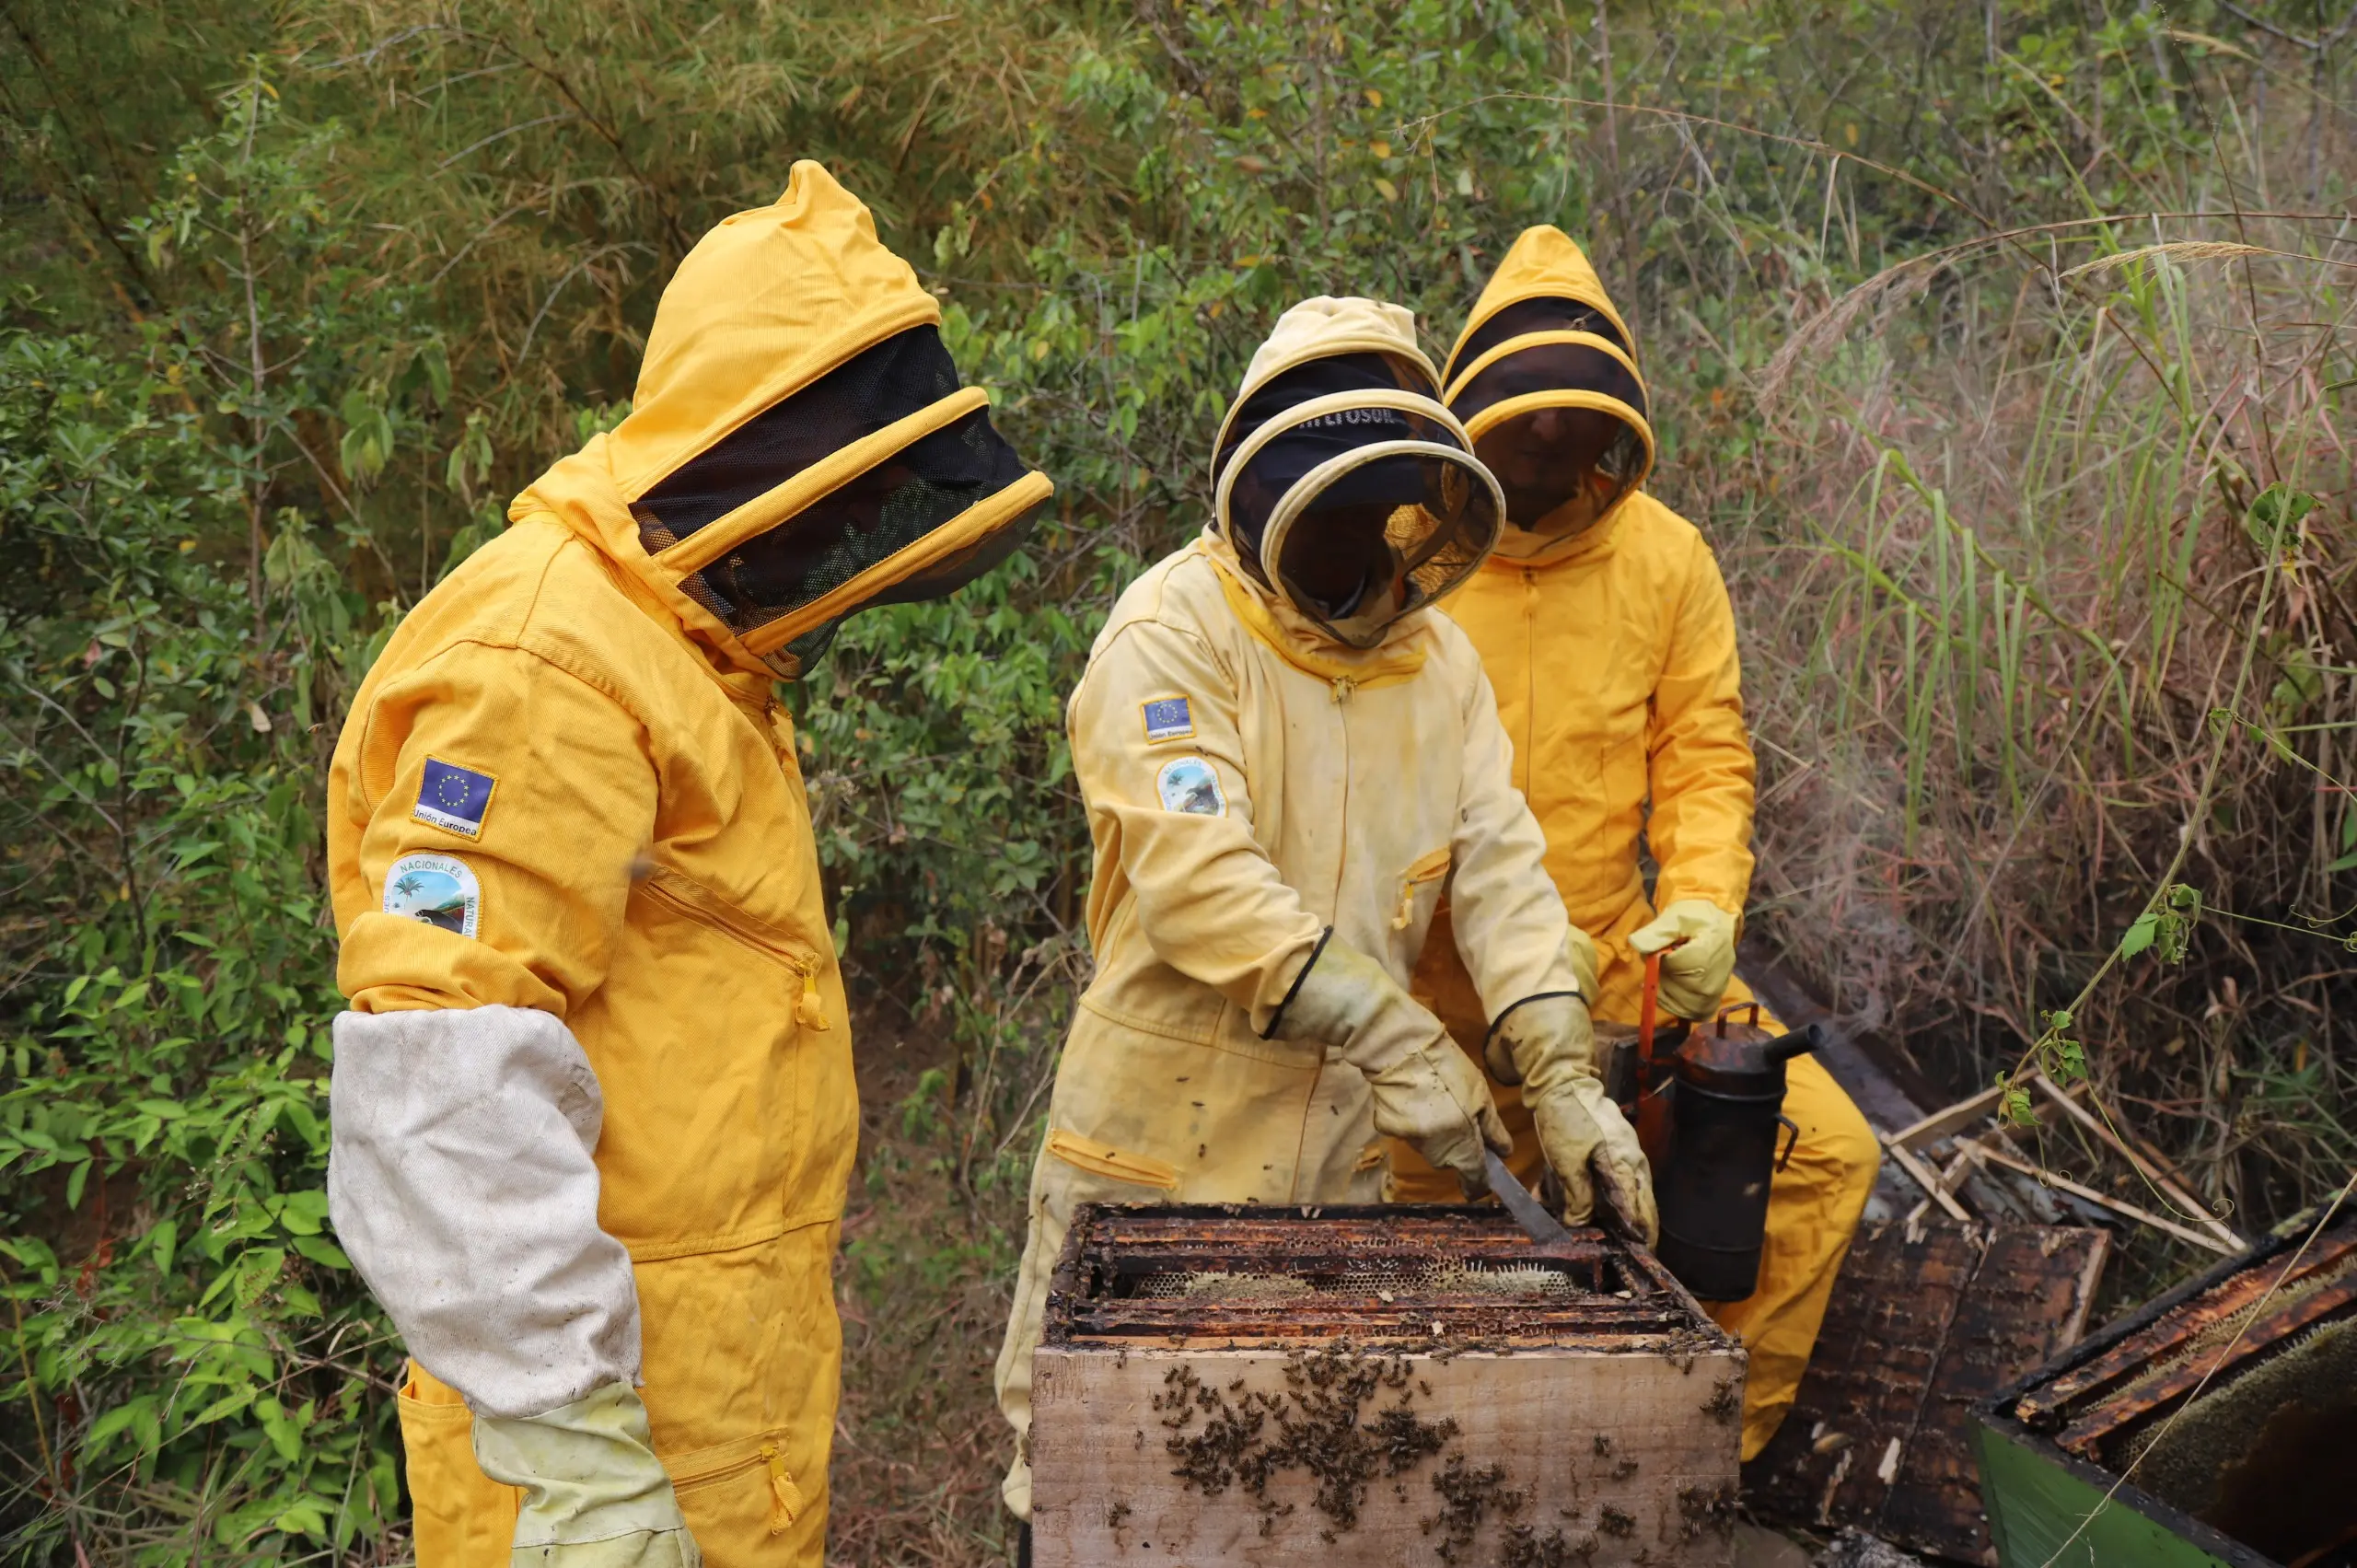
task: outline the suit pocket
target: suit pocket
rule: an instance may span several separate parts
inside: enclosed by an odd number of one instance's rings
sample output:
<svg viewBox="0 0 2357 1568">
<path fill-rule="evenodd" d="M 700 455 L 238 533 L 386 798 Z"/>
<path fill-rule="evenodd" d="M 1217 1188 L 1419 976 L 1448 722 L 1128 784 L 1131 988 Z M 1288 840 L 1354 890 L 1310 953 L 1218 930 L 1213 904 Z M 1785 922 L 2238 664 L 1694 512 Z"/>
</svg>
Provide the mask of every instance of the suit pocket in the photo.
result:
<svg viewBox="0 0 2357 1568">
<path fill-rule="evenodd" d="M 1419 915 L 1428 923 L 1451 864 L 1451 850 L 1445 845 L 1418 858 L 1402 873 L 1399 905 L 1390 923 L 1393 932 L 1406 931 L 1417 924 Z"/>
<path fill-rule="evenodd" d="M 412 1508 L 413 1549 L 419 1568 L 507 1568 L 522 1493 L 486 1476 L 476 1462 L 471 1444 L 472 1414 L 455 1391 L 412 1364 L 408 1380 L 398 1392 L 397 1406 Z"/>
<path fill-rule="evenodd" d="M 786 1462 L 787 1434 L 773 1430 L 665 1459 L 682 1514 L 707 1561 L 737 1562 L 766 1556 L 787 1561 L 777 1543 L 813 1512 L 813 1500 L 805 1495 Z"/>
<path fill-rule="evenodd" d="M 1048 1154 L 1080 1170 L 1114 1180 L 1171 1191 L 1178 1186 L 1178 1174 L 1175 1166 L 1059 1128 L 1050 1132 L 1046 1146 Z"/>
<path fill-rule="evenodd" d="M 795 1009 L 795 1021 L 804 1028 L 821 1032 L 830 1028 L 817 982 L 827 958 L 815 946 L 732 906 L 697 881 L 667 866 L 658 866 L 638 887 L 646 897 L 674 915 L 722 935 L 749 952 L 776 964 L 791 976 L 799 992 Z"/>
</svg>

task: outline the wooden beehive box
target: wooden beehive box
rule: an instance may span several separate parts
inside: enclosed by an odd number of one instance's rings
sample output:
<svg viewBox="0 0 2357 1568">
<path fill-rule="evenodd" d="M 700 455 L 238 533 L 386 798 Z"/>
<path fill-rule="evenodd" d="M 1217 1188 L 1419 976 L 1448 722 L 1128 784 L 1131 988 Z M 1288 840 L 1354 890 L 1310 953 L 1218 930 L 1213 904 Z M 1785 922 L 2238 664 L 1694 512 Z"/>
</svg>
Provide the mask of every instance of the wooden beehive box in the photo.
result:
<svg viewBox="0 0 2357 1568">
<path fill-rule="evenodd" d="M 1040 1568 L 1138 1563 L 1508 1564 L 1512 1568 L 1592 1568 L 1643 1563 L 1721 1568 L 1730 1561 L 1745 1356 L 1650 1256 L 1587 1229 L 1562 1254 L 1540 1255 L 1495 1208 L 1084 1208 L 1059 1262 L 1033 1377 L 1033 1562 Z"/>
<path fill-rule="evenodd" d="M 1979 1438 L 1983 1495 L 2000 1561 L 2008 1567 L 2102 1568 L 2112 1563 L 2222 1568 L 2340 1568 L 2357 1562 L 2357 1217 L 2313 1232 L 2304 1222 L 2112 1325 L 1981 1407 Z"/>
</svg>

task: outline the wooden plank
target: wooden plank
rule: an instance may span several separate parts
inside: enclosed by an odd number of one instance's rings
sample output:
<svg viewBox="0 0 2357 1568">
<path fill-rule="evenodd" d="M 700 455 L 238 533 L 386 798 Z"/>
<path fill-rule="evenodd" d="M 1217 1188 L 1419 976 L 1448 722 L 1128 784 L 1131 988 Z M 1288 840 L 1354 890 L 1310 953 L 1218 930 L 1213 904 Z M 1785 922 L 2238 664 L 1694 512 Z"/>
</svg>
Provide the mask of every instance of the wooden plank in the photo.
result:
<svg viewBox="0 0 2357 1568">
<path fill-rule="evenodd" d="M 2069 1193 L 2093 1204 L 2131 1218 L 2180 1240 L 2229 1257 L 2242 1251 L 2241 1246 L 2220 1241 L 2216 1237 L 2189 1229 L 2165 1218 L 2044 1168 L 1988 1144 L 1966 1139 L 1963 1144 L 1977 1158 L 1994 1163 Z"/>
<path fill-rule="evenodd" d="M 1771 1521 L 1823 1527 L 1868 1523 L 1879 1514 L 1966 1288 L 1978 1267 L 1986 1232 L 1979 1225 L 1935 1225 L 1915 1232 L 1896 1223 L 1862 1227 L 1837 1280 L 1813 1356 L 1792 1411 L 1763 1454 L 1746 1469 L 1747 1494 L 1756 1510 Z"/>
<path fill-rule="evenodd" d="M 2113 1130 L 2107 1117 L 2099 1117 L 2059 1088 L 2044 1074 L 2037 1074 L 2034 1081 L 2049 1100 L 2118 1153 L 2164 1196 L 2238 1252 L 2246 1246 L 2242 1238 L 2161 1168 Z"/>
<path fill-rule="evenodd" d="M 2339 1267 L 2357 1248 L 2357 1225 L 2319 1239 L 2301 1257 L 2297 1267 L 2267 1255 L 2221 1277 L 2129 1332 L 2123 1333 L 2015 1402 L 2015 1415 L 2034 1430 L 2053 1430 L 2062 1424 L 2068 1414 L 2110 1395 L 2152 1367 L 2180 1356 L 2187 1345 L 2209 1336 L 2255 1308 L 2268 1295 Z"/>
<path fill-rule="evenodd" d="M 1973 1279 L 1961 1298 L 1914 1424 L 1904 1441 L 1897 1476 L 1871 1527 L 1874 1533 L 1963 1561 L 1992 1561 L 1978 1493 L 1974 1406 L 2067 1347 L 2083 1323 L 2110 1238 L 2101 1229 L 2007 1225 L 1991 1232 Z"/>
<path fill-rule="evenodd" d="M 1372 1568 L 1515 1560 L 1620 1566 L 1667 1561 L 1719 1568 L 1730 1562 L 1739 1439 L 1743 1353 L 1729 1342 L 1702 1341 L 1687 1355 L 1556 1351 L 1358 1358 L 1358 1365 L 1399 1368 L 1374 1393 L 1342 1410 L 1315 1385 L 1318 1352 L 1108 1350 L 1097 1347 L 1042 1347 L 1033 1374 L 1033 1560 L 1039 1568 L 1093 1568 L 1114 1563 L 1283 1564 L 1339 1560 Z M 1351 1456 L 1374 1455 L 1374 1472 L 1353 1489 Z M 1273 1453 L 1304 1459 L 1254 1479 Z"/>
<path fill-rule="evenodd" d="M 1934 1170 L 1916 1153 L 1889 1135 L 1885 1135 L 1884 1144 L 1895 1160 L 1917 1184 L 1954 1219 L 1961 1223 L 1970 1223 L 1971 1217 L 1945 1187 L 1938 1172 Z"/>
<path fill-rule="evenodd" d="M 1895 1132 L 1887 1134 L 1885 1141 L 1893 1147 L 1912 1150 L 1922 1144 L 1949 1136 L 1995 1114 L 2007 1090 L 2001 1084 L 1931 1113 Z"/>
<path fill-rule="evenodd" d="M 2109 1238 L 2094 1228 L 1937 1224 L 1915 1230 L 1895 1223 L 1863 1228 L 1839 1278 L 1794 1410 L 1763 1455 L 1745 1469 L 1747 1495 L 1757 1512 L 1773 1521 L 1826 1528 L 1848 1526 L 1965 1562 L 1992 1561 L 1975 1486 L 1971 1406 L 2066 1347 L 2082 1329 Z"/>
</svg>

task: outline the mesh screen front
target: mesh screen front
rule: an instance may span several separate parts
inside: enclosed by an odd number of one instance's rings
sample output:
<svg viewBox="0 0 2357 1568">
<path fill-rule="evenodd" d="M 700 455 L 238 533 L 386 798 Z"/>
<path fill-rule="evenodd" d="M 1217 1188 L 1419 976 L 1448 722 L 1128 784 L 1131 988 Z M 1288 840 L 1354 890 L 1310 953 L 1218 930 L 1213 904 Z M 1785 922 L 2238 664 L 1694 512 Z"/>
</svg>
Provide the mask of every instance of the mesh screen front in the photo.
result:
<svg viewBox="0 0 2357 1568">
<path fill-rule="evenodd" d="M 810 604 L 1019 480 L 1028 470 L 981 409 L 907 447 L 683 580 L 681 588 L 740 635 Z M 933 327 L 899 333 L 768 410 L 655 487 L 633 509 L 644 548 L 652 554 L 693 533 L 850 444 L 958 390 L 957 374 Z M 1028 518 L 862 601 L 862 606 L 941 597 L 999 563 L 1020 543 Z M 807 667 L 830 642 L 838 619 L 796 637 L 784 650 Z"/>
<path fill-rule="evenodd" d="M 1488 408 L 1513 398 L 1537 392 L 1574 389 L 1604 394 L 1629 407 L 1640 416 L 1649 418 L 1644 390 L 1640 381 L 1621 362 L 1599 348 L 1579 343 L 1549 343 L 1510 353 L 1475 376 L 1449 404 L 1452 412 L 1469 428 Z"/>
<path fill-rule="evenodd" d="M 1551 297 L 1520 301 L 1504 308 L 1481 324 L 1453 354 L 1444 378 L 1452 380 L 1459 368 L 1472 364 L 1489 350 L 1515 337 L 1530 333 L 1557 331 L 1586 331 L 1606 339 L 1633 356 L 1633 349 L 1608 315 L 1594 308 L 1568 298 Z"/>
<path fill-rule="evenodd" d="M 956 368 L 935 329 L 929 325 L 904 331 L 864 351 L 801 390 L 773 404 L 660 482 L 633 508 L 643 527 L 651 520 L 661 525 L 674 540 L 685 538 L 844 447 L 956 392 L 960 385 Z"/>
<path fill-rule="evenodd" d="M 1454 431 L 1437 419 L 1398 409 L 1374 407 L 1346 410 L 1323 416 L 1278 435 L 1254 453 L 1230 487 L 1225 521 L 1228 538 L 1248 566 L 1266 580 L 1261 548 L 1268 523 L 1282 500 L 1305 475 L 1333 458 L 1376 442 L 1415 440 L 1452 447 L 1462 446 Z M 1424 499 L 1425 486 L 1412 458 L 1395 458 L 1364 465 L 1341 477 L 1323 504 L 1379 503 L 1387 514 L 1392 506 Z"/>
<path fill-rule="evenodd" d="M 1497 477 L 1507 504 L 1507 520 L 1518 527 L 1531 529 L 1575 498 L 1585 497 L 1585 517 L 1599 517 L 1643 478 L 1646 449 L 1636 429 L 1612 414 L 1585 409 L 1544 409 L 1513 417 L 1485 432 L 1476 445 L 1477 454 Z M 1576 526 L 1583 518 L 1568 517 L 1553 519 L 1566 527 Z M 1591 485 L 1589 475 L 1600 476 L 1607 483 Z"/>
<path fill-rule="evenodd" d="M 1290 520 L 1279 543 L 1278 575 L 1294 601 L 1353 645 L 1370 645 L 1391 621 L 1434 600 L 1475 567 L 1498 528 L 1492 496 L 1467 464 L 1431 454 L 1399 454 L 1362 464 L 1319 493 Z"/>
<path fill-rule="evenodd" d="M 1611 412 L 1594 409 L 1543 408 L 1514 415 L 1480 434 L 1475 450 L 1500 481 L 1511 523 L 1528 529 L 1546 517 L 1573 528 L 1600 515 L 1643 478 L 1647 448 L 1635 424 Z M 1469 425 L 1491 407 L 1525 395 L 1575 390 L 1604 395 L 1644 418 L 1647 405 L 1643 385 L 1620 360 L 1594 345 L 1550 342 L 1510 352 L 1471 378 L 1450 407 Z M 1561 507 L 1573 502 L 1575 517 L 1555 517 Z"/>
</svg>

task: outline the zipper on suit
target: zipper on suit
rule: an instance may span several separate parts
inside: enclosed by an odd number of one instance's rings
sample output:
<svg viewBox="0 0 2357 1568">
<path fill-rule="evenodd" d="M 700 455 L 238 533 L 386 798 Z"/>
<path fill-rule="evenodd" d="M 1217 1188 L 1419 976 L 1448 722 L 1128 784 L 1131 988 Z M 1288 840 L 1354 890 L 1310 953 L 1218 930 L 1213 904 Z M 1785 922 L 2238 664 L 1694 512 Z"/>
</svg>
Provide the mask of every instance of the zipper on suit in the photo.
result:
<svg viewBox="0 0 2357 1568">
<path fill-rule="evenodd" d="M 1339 917 L 1350 842 L 1348 821 L 1350 803 L 1351 758 L 1348 707 L 1358 683 L 1355 678 L 1346 675 L 1331 678 L 1330 686 L 1341 738 L 1341 836 L 1331 902 Z M 1328 1051 L 1321 1044 L 1305 1097 L 1287 1191 L 1288 1202 L 1300 1202 L 1308 1129 L 1322 1083 Z"/>
<path fill-rule="evenodd" d="M 1527 802 L 1530 797 L 1534 777 L 1533 754 L 1537 705 L 1536 686 L 1535 624 L 1538 593 L 1534 570 L 1527 566 L 1520 570 L 1524 587 L 1524 630 L 1525 645 L 1522 658 L 1526 672 L 1526 692 L 1523 733 L 1516 753 L 1516 769 L 1521 774 L 1520 786 Z"/>
<path fill-rule="evenodd" d="M 796 1020 L 804 1028 L 820 1033 L 830 1028 L 818 984 L 823 959 L 817 951 L 734 911 L 699 883 L 670 867 L 657 866 L 640 885 L 648 897 L 688 920 L 713 929 L 788 970 L 801 980 L 801 992 L 795 1009 Z"/>
<path fill-rule="evenodd" d="M 783 1533 L 802 1513 L 806 1501 L 786 1468 L 780 1445 L 772 1441 L 763 1443 L 757 1451 L 690 1473 L 672 1476 L 675 1490 L 704 1485 L 766 1467 L 771 1506 L 767 1522 L 768 1532 L 772 1536 Z"/>
</svg>

